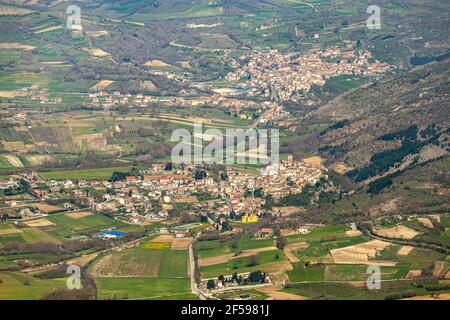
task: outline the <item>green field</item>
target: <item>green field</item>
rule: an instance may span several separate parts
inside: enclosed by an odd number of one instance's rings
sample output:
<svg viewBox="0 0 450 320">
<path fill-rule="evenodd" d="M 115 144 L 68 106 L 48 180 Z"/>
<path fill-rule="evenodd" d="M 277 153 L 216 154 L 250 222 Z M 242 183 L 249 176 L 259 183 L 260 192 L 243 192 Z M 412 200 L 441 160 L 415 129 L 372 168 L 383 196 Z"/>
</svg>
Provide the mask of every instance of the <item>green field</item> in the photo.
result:
<svg viewBox="0 0 450 320">
<path fill-rule="evenodd" d="M 179 226 L 176 228 L 182 229 L 186 229 L 188 230 L 202 226 L 202 223 L 189 223 L 191 224 L 187 224 Z"/>
<path fill-rule="evenodd" d="M 330 240 L 339 238 L 346 237 L 345 231 L 349 229 L 344 225 L 333 225 L 331 226 L 321 227 L 312 229 L 309 233 L 303 235 L 299 234 L 287 236 L 288 242 L 312 241 Z"/>
<path fill-rule="evenodd" d="M 56 224 L 56 227 L 52 227 L 48 232 L 53 235 L 57 237 L 62 238 L 69 237 L 75 234 L 92 234 L 102 229 L 114 227 L 119 227 L 124 225 L 123 223 L 100 214 L 95 214 L 88 216 L 76 219 L 72 218 L 65 214 L 55 214 L 47 217 L 48 220 Z"/>
<path fill-rule="evenodd" d="M 112 253 L 98 260 L 95 264 L 91 266 L 91 273 L 95 278 L 99 291 L 99 297 L 102 299 L 110 299 L 116 294 L 116 299 L 123 299 L 126 291 L 129 299 L 150 299 L 162 296 L 167 296 L 167 299 L 190 299 L 195 298 L 190 295 L 190 280 L 188 277 L 188 250 L 150 249 L 145 248 L 155 236 L 151 236 L 137 247 L 117 252 Z"/>
<path fill-rule="evenodd" d="M 41 298 L 46 293 L 50 293 L 58 289 L 66 288 L 66 279 L 38 279 L 18 273 L 6 272 L 0 272 L 0 279 L 2 280 L 0 284 L 0 300 L 36 300 Z M 30 285 L 25 285 L 27 278 Z"/>
<path fill-rule="evenodd" d="M 1 156 L 0 157 L 0 169 L 6 169 L 13 168 L 13 167 L 10 163 L 5 157 Z"/>
<path fill-rule="evenodd" d="M 357 237 L 353 237 L 341 238 L 334 240 L 317 240 L 309 241 L 309 247 L 305 249 L 301 249 L 296 252 L 300 259 L 306 262 L 327 262 L 330 258 L 330 250 L 341 248 L 358 244 L 366 242 L 370 240 L 369 238 L 362 236 Z"/>
<path fill-rule="evenodd" d="M 190 281 L 188 278 L 172 279 L 159 279 L 136 277 L 138 278 L 96 278 L 99 295 L 99 299 L 125 299 L 128 295 L 128 299 L 147 299 L 156 298 L 163 299 L 165 295 L 169 299 L 174 298 L 178 294 L 183 298 L 192 296 L 185 296 L 191 292 L 190 285 Z"/>
<path fill-rule="evenodd" d="M 245 235 L 240 238 L 239 245 L 239 249 L 242 251 L 253 249 L 268 247 L 275 246 L 275 241 L 272 239 L 252 239 L 249 235 Z"/>
<path fill-rule="evenodd" d="M 217 256 L 231 252 L 231 251 L 228 246 L 227 246 L 218 240 L 212 240 L 208 241 L 200 241 L 196 243 L 197 252 L 200 258 L 214 257 Z"/>
<path fill-rule="evenodd" d="M 38 228 L 23 228 L 21 233 L 17 233 L 0 235 L 0 243 L 13 242 L 24 243 L 28 243 L 32 244 L 40 242 L 61 243 L 59 238 L 45 231 Z M 7 228 L 9 229 L 13 227 L 9 226 L 5 227 L 1 227 L 6 229 Z"/>
<path fill-rule="evenodd" d="M 282 291 L 303 296 L 314 299 L 318 299 L 325 300 L 329 299 L 344 300 L 384 300 L 386 295 L 394 293 L 402 293 L 412 291 L 417 295 L 426 295 L 432 293 L 427 291 L 424 288 L 416 287 L 412 281 L 394 281 L 392 282 L 382 282 L 380 290 L 369 290 L 365 287 L 356 287 L 349 284 L 329 283 L 313 283 L 297 284 L 291 285 L 287 288 L 282 289 Z"/>
<path fill-rule="evenodd" d="M 200 270 L 202 278 L 216 278 L 221 275 L 230 275 L 234 272 L 240 273 L 253 271 L 257 270 L 266 271 L 273 271 L 277 270 L 278 265 L 284 264 L 285 260 L 285 256 L 282 250 L 277 249 L 270 251 L 260 252 L 256 254 L 258 261 L 257 265 L 251 267 L 248 263 L 249 257 L 243 257 L 231 260 L 227 262 L 213 265 L 205 266 L 201 266 Z"/>
<path fill-rule="evenodd" d="M 113 167 L 109 168 L 105 168 L 87 169 L 77 170 L 57 171 L 39 172 L 39 175 L 43 178 L 49 180 L 64 180 L 68 179 L 77 180 L 91 180 L 106 179 L 110 178 L 113 172 L 129 172 L 130 167 Z"/>
<path fill-rule="evenodd" d="M 97 277 L 108 276 L 123 276 L 130 277 L 135 276 L 157 278 L 174 278 L 187 277 L 187 270 L 188 266 L 187 259 L 187 251 L 183 250 L 177 251 L 173 250 L 159 250 L 140 248 L 134 248 L 115 253 L 112 253 L 112 260 L 104 263 L 100 262 L 93 266 L 93 272 Z"/>
<path fill-rule="evenodd" d="M 402 223 L 402 224 L 421 233 L 414 238 L 415 239 L 422 240 L 440 243 L 449 246 L 450 244 L 450 216 L 441 216 L 441 225 L 443 229 L 439 230 L 435 227 L 431 229 L 426 227 L 419 223 L 419 221 L 415 219 L 408 221 Z"/>
<path fill-rule="evenodd" d="M 323 265 L 314 265 L 307 267 L 305 267 L 302 262 L 293 264 L 294 269 L 287 272 L 288 277 L 291 282 L 314 281 L 320 281 L 324 280 L 325 268 Z"/>
</svg>

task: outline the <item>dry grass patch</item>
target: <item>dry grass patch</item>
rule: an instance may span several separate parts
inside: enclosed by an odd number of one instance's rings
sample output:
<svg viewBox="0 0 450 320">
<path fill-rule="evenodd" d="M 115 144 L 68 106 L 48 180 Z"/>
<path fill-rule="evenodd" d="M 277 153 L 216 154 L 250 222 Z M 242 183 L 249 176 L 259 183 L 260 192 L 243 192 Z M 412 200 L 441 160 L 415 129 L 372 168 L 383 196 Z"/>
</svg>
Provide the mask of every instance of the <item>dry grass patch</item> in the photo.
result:
<svg viewBox="0 0 450 320">
<path fill-rule="evenodd" d="M 414 248 L 415 247 L 409 246 L 403 246 L 398 250 L 397 255 L 401 256 L 405 256 L 409 254 Z"/>
<path fill-rule="evenodd" d="M 432 214 L 434 215 L 429 215 L 429 217 L 435 220 L 440 223 L 441 221 L 441 216 L 437 214 Z"/>
<path fill-rule="evenodd" d="M 155 238 L 149 241 L 152 242 L 167 242 L 172 243 L 173 239 L 174 241 L 174 237 L 173 235 L 165 234 L 164 235 L 160 235 Z"/>
<path fill-rule="evenodd" d="M 17 151 L 26 152 L 30 146 L 31 145 L 26 145 L 21 141 L 16 141 L 12 142 L 2 141 L 4 151 Z M 1 93 L 0 96 L 1 98 Z"/>
<path fill-rule="evenodd" d="M 0 91 L 0 98 L 15 98 L 17 96 L 17 92 L 15 91 Z"/>
<path fill-rule="evenodd" d="M 356 237 L 362 235 L 362 233 L 358 230 L 348 230 L 345 232 L 348 237 Z"/>
<path fill-rule="evenodd" d="M 190 61 L 178 61 L 183 68 L 190 68 Z"/>
<path fill-rule="evenodd" d="M 141 88 L 147 90 L 152 91 L 156 91 L 158 89 L 153 82 L 149 80 L 145 80 L 146 81 L 143 81 L 141 86 L 143 87 Z"/>
<path fill-rule="evenodd" d="M 435 227 L 433 225 L 429 218 L 419 218 L 417 219 L 419 223 L 423 226 L 427 228 L 430 228 L 431 229 Z"/>
<path fill-rule="evenodd" d="M 72 265 L 83 266 L 85 265 L 97 257 L 99 253 L 97 252 L 95 253 L 94 253 L 76 258 L 66 261 L 67 266 L 68 265 Z"/>
<path fill-rule="evenodd" d="M 10 164 L 14 167 L 24 167 L 24 166 L 20 159 L 15 156 L 11 155 L 3 155 Z"/>
<path fill-rule="evenodd" d="M 36 46 L 22 44 L 18 43 L 0 43 L 0 49 L 16 49 L 20 50 L 31 51 L 36 48 L 34 47 Z"/>
<path fill-rule="evenodd" d="M 103 36 L 104 35 L 108 35 L 108 32 L 105 30 L 101 30 L 97 31 L 88 31 L 86 32 L 88 36 L 95 37 Z"/>
<path fill-rule="evenodd" d="M 102 80 L 90 88 L 90 90 L 101 90 L 106 88 L 111 85 L 114 81 L 110 80 Z"/>
<path fill-rule="evenodd" d="M 296 295 L 280 291 L 283 287 L 281 286 L 268 286 L 270 287 L 259 288 L 256 290 L 268 295 L 270 297 L 265 300 L 306 300 L 307 298 L 303 296 Z"/>
<path fill-rule="evenodd" d="M 226 254 L 223 254 L 219 256 L 210 257 L 204 258 L 200 258 L 199 261 L 199 266 L 207 266 L 219 264 L 226 263 L 232 259 L 235 255 L 234 253 L 230 253 Z"/>
<path fill-rule="evenodd" d="M 107 141 L 105 137 L 100 133 L 95 133 L 97 134 L 89 134 L 79 135 L 73 138 L 74 146 L 80 150 L 82 150 L 87 147 L 88 149 L 93 150 L 101 150 L 106 148 L 107 146 Z"/>
<path fill-rule="evenodd" d="M 155 67 L 171 67 L 171 65 L 161 60 L 150 60 L 145 63 L 144 62 L 144 66 Z"/>
<path fill-rule="evenodd" d="M 48 155 L 28 155 L 30 156 L 26 156 L 26 158 L 30 163 L 33 166 L 40 166 L 49 163 L 53 163 L 58 161 L 53 157 Z"/>
<path fill-rule="evenodd" d="M 58 206 L 51 205 L 44 203 L 36 203 L 38 204 L 33 204 L 33 208 L 34 207 L 46 213 L 62 210 L 62 208 Z"/>
<path fill-rule="evenodd" d="M 86 211 L 83 211 L 79 212 L 70 212 L 65 215 L 73 219 L 78 219 L 93 215 L 95 213 L 87 211 Z"/>
<path fill-rule="evenodd" d="M 433 296 L 429 295 L 425 296 L 417 296 L 409 298 L 401 299 L 402 300 L 450 300 L 450 294 L 448 293 L 438 293 Z"/>
<path fill-rule="evenodd" d="M 195 196 L 178 196 L 180 197 L 175 197 L 174 200 L 175 202 L 186 203 L 197 203 L 198 201 L 197 197 Z"/>
<path fill-rule="evenodd" d="M 322 164 L 322 159 L 318 156 L 314 156 L 312 157 L 311 157 L 303 159 L 303 163 L 304 162 L 307 164 L 315 166 L 321 166 Z"/>
<path fill-rule="evenodd" d="M 299 249 L 305 249 L 309 246 L 307 242 L 298 242 L 296 243 L 290 243 L 285 246 L 284 249 L 283 248 L 285 254 L 289 261 L 293 262 L 292 263 L 300 261 L 296 253 Z"/>
<path fill-rule="evenodd" d="M 188 249 L 193 240 L 193 238 L 175 238 L 172 243 L 171 245 L 171 249 L 174 250 L 184 250 Z"/>
<path fill-rule="evenodd" d="M 31 10 L 27 10 L 29 9 L 22 8 L 6 5 L 1 4 L 0 7 L 0 16 L 6 15 L 13 16 L 20 15 L 24 15 L 34 12 Z"/>
<path fill-rule="evenodd" d="M 65 63 L 65 61 L 42 61 L 41 64 L 46 65 L 61 65 Z"/>
<path fill-rule="evenodd" d="M 422 270 L 410 270 L 406 276 L 406 279 L 414 279 L 420 277 L 422 274 Z"/>
<path fill-rule="evenodd" d="M 140 251 L 133 251 L 127 250 L 110 254 L 103 257 L 96 262 L 91 268 L 91 274 L 95 277 L 146 277 L 157 278 L 160 271 L 163 251 L 153 251 L 149 255 L 146 251 L 141 249 Z"/>
<path fill-rule="evenodd" d="M 379 261 L 369 260 L 369 258 L 373 258 L 377 256 L 378 252 L 379 252 L 389 246 L 391 244 L 388 242 L 377 240 L 367 242 L 363 243 L 342 248 L 330 250 L 334 263 L 343 264 L 364 264 L 368 265 L 389 266 L 394 266 L 397 264 L 395 262 L 387 261 Z"/>
<path fill-rule="evenodd" d="M 39 34 L 55 30 L 61 29 L 64 27 L 60 25 L 58 26 L 51 26 L 34 32 L 35 34 Z"/>
<path fill-rule="evenodd" d="M 55 225 L 55 224 L 47 219 L 43 218 L 41 219 L 26 221 L 25 220 L 24 224 L 30 227 L 44 227 L 51 226 Z"/>
<path fill-rule="evenodd" d="M 7 235 L 20 233 L 24 232 L 20 229 L 12 228 L 10 229 L 0 229 L 0 235 Z"/>
<path fill-rule="evenodd" d="M 377 229 L 376 232 L 378 234 L 385 237 L 392 238 L 412 239 L 413 238 L 419 234 L 420 233 L 412 229 L 402 225 L 399 225 L 394 227 Z"/>
<path fill-rule="evenodd" d="M 288 261 L 284 261 L 280 262 L 273 262 L 264 264 L 259 266 L 258 268 L 262 271 L 268 273 L 284 272 L 293 270 L 293 268 L 292 264 Z"/>
<path fill-rule="evenodd" d="M 340 162 L 335 164 L 331 167 L 331 169 L 340 174 L 344 174 L 350 170 L 352 169 L 348 167 L 344 164 L 345 163 Z"/>
<path fill-rule="evenodd" d="M 447 262 L 441 261 L 435 261 L 435 264 L 433 272 L 433 276 L 435 276 L 439 278 L 445 278 L 448 273 L 445 273 L 449 271 L 449 265 Z"/>
<path fill-rule="evenodd" d="M 111 54 L 101 49 L 97 48 L 84 48 L 85 51 L 92 55 L 96 57 L 104 57 L 109 55 Z"/>
</svg>

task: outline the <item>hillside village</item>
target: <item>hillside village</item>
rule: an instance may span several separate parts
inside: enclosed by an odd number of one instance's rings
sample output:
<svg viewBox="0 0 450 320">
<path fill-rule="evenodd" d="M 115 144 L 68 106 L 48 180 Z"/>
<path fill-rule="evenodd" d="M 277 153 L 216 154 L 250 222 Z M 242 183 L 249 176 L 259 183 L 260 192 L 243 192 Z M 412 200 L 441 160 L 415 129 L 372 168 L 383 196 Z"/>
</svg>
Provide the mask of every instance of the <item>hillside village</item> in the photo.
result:
<svg viewBox="0 0 450 320">
<path fill-rule="evenodd" d="M 267 98 L 276 98 L 281 101 L 289 100 L 296 101 L 303 100 L 313 85 L 322 87 L 328 79 L 341 75 L 379 75 L 391 69 L 389 63 L 377 61 L 371 63 L 372 57 L 369 51 L 356 48 L 354 43 L 348 43 L 343 47 L 332 47 L 322 50 L 319 46 L 315 46 L 305 54 L 282 53 L 274 49 L 267 53 L 256 52 L 249 54 L 250 60 L 246 65 L 228 74 L 225 80 L 232 81 L 238 81 L 239 85 L 251 95 L 261 95 Z"/>
<path fill-rule="evenodd" d="M 271 209 L 264 209 L 265 200 L 261 195 L 271 195 L 275 200 L 291 194 L 301 193 L 305 185 L 313 185 L 322 179 L 327 179 L 326 169 L 320 165 L 294 161 L 290 155 L 286 161 L 282 161 L 276 173 L 266 170 L 256 174 L 239 172 L 229 168 L 223 170 L 217 178 L 209 177 L 206 170 L 189 165 L 177 167 L 171 164 L 156 164 L 133 175 L 118 174 L 109 180 L 44 180 L 35 172 L 22 173 L 9 180 L 0 181 L 0 189 L 5 190 L 14 190 L 26 184 L 26 188 L 38 199 L 42 201 L 63 200 L 65 209 L 86 208 L 98 213 L 111 215 L 122 221 L 135 224 L 145 224 L 170 218 L 169 212 L 179 203 L 193 203 L 191 214 L 209 216 L 215 218 L 232 216 L 243 221 L 251 221 L 253 216 L 256 222 L 259 216 L 278 214 Z M 20 217 L 24 219 L 46 214 L 34 208 L 31 212 L 27 206 L 19 201 L 10 201 L 8 207 L 0 209 L 3 214 L 3 220 Z M 197 199 L 196 195 L 207 200 L 203 201 Z M 11 214 L 11 209 L 15 209 L 16 214 Z M 255 197 L 256 192 L 259 196 Z"/>
</svg>

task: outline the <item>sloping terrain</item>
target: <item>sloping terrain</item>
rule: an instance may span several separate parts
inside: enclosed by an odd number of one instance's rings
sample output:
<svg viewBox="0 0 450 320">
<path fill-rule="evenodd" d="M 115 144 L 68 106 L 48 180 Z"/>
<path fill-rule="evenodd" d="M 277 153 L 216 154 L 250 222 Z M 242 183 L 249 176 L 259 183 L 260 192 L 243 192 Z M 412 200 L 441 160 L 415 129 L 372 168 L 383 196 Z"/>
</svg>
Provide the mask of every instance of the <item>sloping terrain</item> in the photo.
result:
<svg viewBox="0 0 450 320">
<path fill-rule="evenodd" d="M 319 151 L 332 162 L 342 161 L 350 167 L 360 169 L 351 171 L 349 175 L 359 181 L 404 168 L 414 162 L 419 163 L 447 155 L 449 150 L 448 141 L 450 117 L 450 111 L 448 107 L 449 77 L 450 60 L 432 63 L 419 68 L 405 75 L 396 76 L 354 90 L 337 98 L 314 112 L 313 117 L 325 119 L 332 119 L 335 123 L 319 133 L 320 146 Z"/>
</svg>

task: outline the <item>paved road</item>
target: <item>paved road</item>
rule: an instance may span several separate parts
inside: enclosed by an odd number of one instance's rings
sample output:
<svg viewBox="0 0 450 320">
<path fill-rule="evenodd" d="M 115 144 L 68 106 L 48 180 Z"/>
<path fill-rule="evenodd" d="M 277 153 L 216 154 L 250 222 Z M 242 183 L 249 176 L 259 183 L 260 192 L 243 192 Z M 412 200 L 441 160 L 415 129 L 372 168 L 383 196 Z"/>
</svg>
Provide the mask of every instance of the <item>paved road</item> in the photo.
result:
<svg viewBox="0 0 450 320">
<path fill-rule="evenodd" d="M 208 296 L 200 290 L 199 289 L 196 282 L 195 277 L 195 262 L 193 250 L 193 246 L 194 242 L 200 234 L 197 234 L 193 241 L 191 243 L 188 249 L 189 255 L 190 276 L 192 293 L 193 293 L 198 296 L 201 300 L 207 300 Z"/>
</svg>

